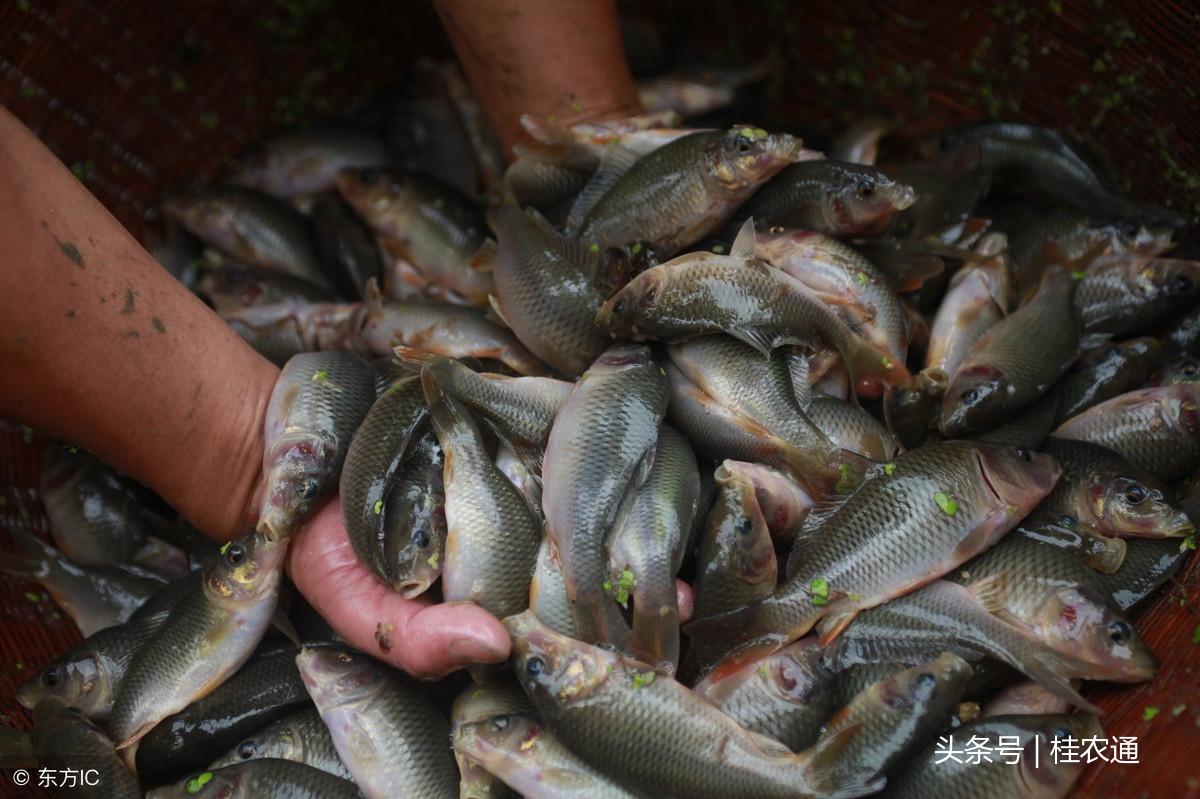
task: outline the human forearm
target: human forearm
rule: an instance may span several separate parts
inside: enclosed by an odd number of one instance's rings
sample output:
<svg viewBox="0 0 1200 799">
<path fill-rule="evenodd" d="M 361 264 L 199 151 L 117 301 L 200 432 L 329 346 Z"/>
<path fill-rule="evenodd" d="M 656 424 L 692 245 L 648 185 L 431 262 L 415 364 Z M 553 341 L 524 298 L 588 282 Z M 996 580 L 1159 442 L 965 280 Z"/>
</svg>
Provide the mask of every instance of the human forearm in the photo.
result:
<svg viewBox="0 0 1200 799">
<path fill-rule="evenodd" d="M 474 0 L 435 0 L 437 10 L 475 92 L 510 158 L 512 145 L 524 138 L 519 122 L 520 115 L 555 116 L 564 123 L 615 116 L 627 116 L 641 111 L 636 90 L 624 55 L 613 0 L 493 0 L 484 8 Z"/>
<path fill-rule="evenodd" d="M 264 412 L 277 372 L 158 264 L 45 147 L 4 109 L 0 109 L 0 360 L 6 372 L 0 383 L 0 414 L 81 445 L 157 491 L 206 533 L 224 539 L 243 531 L 261 469 Z"/>
</svg>

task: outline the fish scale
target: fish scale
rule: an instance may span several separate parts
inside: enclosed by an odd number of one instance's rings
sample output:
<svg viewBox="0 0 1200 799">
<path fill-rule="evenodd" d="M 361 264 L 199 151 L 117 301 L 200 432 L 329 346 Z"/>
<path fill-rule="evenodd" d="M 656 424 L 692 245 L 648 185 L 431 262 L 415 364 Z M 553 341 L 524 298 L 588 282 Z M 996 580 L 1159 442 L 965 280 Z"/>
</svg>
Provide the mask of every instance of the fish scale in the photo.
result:
<svg viewBox="0 0 1200 799">
<path fill-rule="evenodd" d="M 514 206 L 506 205 L 493 212 L 491 220 L 499 241 L 499 249 L 493 272 L 497 294 L 503 313 L 519 339 L 537 356 L 568 376 L 581 374 L 607 346 L 607 339 L 594 323 L 604 298 L 587 277 L 587 269 L 580 255 L 586 253 L 584 249 L 559 237 L 541 217 L 532 217 Z"/>
<path fill-rule="evenodd" d="M 308 707 L 275 721 L 255 732 L 224 755 L 216 759 L 208 767 L 209 771 L 254 759 L 275 758 L 298 762 L 326 772 L 345 780 L 353 779 L 338 755 L 329 732 L 316 709 Z"/>
<path fill-rule="evenodd" d="M 230 186 L 213 186 L 195 192 L 168 199 L 162 205 L 165 215 L 208 243 L 232 255 L 257 265 L 287 271 L 322 287 L 329 287 L 329 280 L 322 271 L 308 221 L 302 214 L 286 203 L 272 196 L 255 190 Z"/>
<path fill-rule="evenodd" d="M 165 622 L 135 655 L 115 700 L 109 722 L 109 730 L 132 764 L 138 739 L 157 722 L 210 692 L 247 660 L 265 632 L 277 606 L 279 586 L 287 542 L 275 541 L 258 532 L 225 546 L 221 555 L 205 568 L 202 581 L 176 602 Z"/>
<path fill-rule="evenodd" d="M 1060 736 L 1079 741 L 1085 738 L 1103 737 L 1103 732 L 1094 715 L 1057 715 L 999 716 L 962 725 L 943 736 L 951 739 L 956 756 L 946 757 L 947 741 L 939 739 L 911 758 L 903 772 L 891 779 L 880 796 L 884 799 L 927 799 L 945 797 L 960 799 L 1009 799 L 1016 796 L 1065 797 L 1086 766 L 1082 758 L 1060 760 L 1051 756 L 1050 740 Z M 997 754 L 978 761 L 962 755 L 962 748 L 971 740 L 979 741 L 980 750 Z M 998 754 L 1007 741 L 1016 745 L 1010 750 L 1021 753 L 1019 764 Z"/>
<path fill-rule="evenodd" d="M 1186 384 L 1132 391 L 1101 403 L 1066 421 L 1053 432 L 1056 437 L 1087 441 L 1107 447 L 1158 478 L 1169 482 L 1183 477 L 1200 463 L 1200 387 Z"/>
<path fill-rule="evenodd" d="M 242 799 L 359 799 L 362 795 L 354 783 L 303 763 L 277 758 L 268 758 L 229 765 L 218 770 L 190 775 L 174 785 L 157 788 L 147 794 L 148 799 L 186 799 L 193 796 L 215 796 Z"/>
<path fill-rule="evenodd" d="M 500 618 L 525 610 L 529 603 L 529 588 L 542 535 L 541 522 L 521 494 L 494 464 L 477 426 L 465 407 L 442 390 L 431 372 L 424 371 L 421 380 L 430 410 L 431 422 L 444 455 L 443 478 L 447 532 L 442 580 L 442 594 L 447 601 L 471 600 Z"/>
<path fill-rule="evenodd" d="M 764 182 L 804 154 L 799 140 L 785 134 L 769 135 L 759 129 L 735 129 L 731 131 L 700 131 L 676 139 L 635 161 L 585 213 L 573 231 L 581 242 L 606 246 L 621 246 L 635 242 L 646 242 L 662 255 L 669 255 L 719 229 L 742 201 Z M 729 150 L 744 143 L 747 150 Z"/>
<path fill-rule="evenodd" d="M 1015 417 L 1048 391 L 1069 368 L 1078 356 L 1080 330 L 1078 317 L 1071 300 L 1076 281 L 1064 271 L 1056 271 L 1047 275 L 1036 295 L 1010 315 L 997 322 L 976 342 L 959 366 L 944 395 L 940 425 L 943 433 L 950 437 L 983 432 Z M 1030 355 L 1029 341 L 1040 342 L 1036 352 Z M 971 392 L 986 392 L 976 400 L 970 401 Z"/>
<path fill-rule="evenodd" d="M 608 542 L 609 582 L 620 592 L 625 570 L 633 574 L 633 649 L 647 662 L 673 669 L 679 655 L 679 622 L 675 578 L 683 559 L 688 538 L 699 503 L 700 479 L 695 457 L 686 439 L 665 423 L 660 429 L 653 466 L 644 484 L 638 488 L 628 512 L 611 532 Z"/>
<path fill-rule="evenodd" d="M 514 665 L 522 685 L 553 733 L 580 758 L 641 795 L 670 799 L 723 799 L 734 796 L 753 796 L 757 799 L 794 798 L 808 795 L 807 759 L 790 753 L 781 745 L 746 731 L 726 715 L 672 679 L 654 676 L 644 664 L 626 660 L 616 653 L 558 636 L 527 613 L 505 620 L 514 641 Z"/>
<path fill-rule="evenodd" d="M 396 586 L 410 575 L 399 576 L 394 569 L 395 564 L 384 559 L 385 542 L 389 532 L 386 525 L 390 491 L 399 479 L 399 473 L 428 426 L 428 411 L 419 379 L 414 376 L 397 381 L 377 399 L 366 414 L 350 442 L 339 483 L 343 522 L 351 544 L 360 562 L 389 584 Z"/>
<path fill-rule="evenodd" d="M 719 642 L 739 657 L 751 650 L 774 649 L 804 634 L 829 612 L 839 611 L 831 628 L 834 632 L 857 613 L 929 582 L 990 545 L 995 539 L 1013 526 L 1050 490 L 1059 471 L 1046 456 L 1034 455 L 1025 463 L 1014 450 L 959 442 L 944 442 L 909 451 L 896 459 L 891 472 L 867 481 L 807 536 L 802 532 L 791 547 L 787 580 L 774 594 L 745 609 L 691 624 L 690 633 L 707 642 Z M 819 579 L 828 587 L 825 603 L 815 597 Z"/>
<path fill-rule="evenodd" d="M 120 760 L 111 741 L 101 730 L 78 711 L 57 699 L 41 702 L 33 712 L 33 744 L 39 767 L 51 775 L 70 769 L 95 769 L 91 773 L 99 777 L 96 785 L 89 787 L 82 778 L 70 787 L 70 793 L 88 799 L 135 799 L 141 796 L 137 778 Z M 69 785 L 67 778 L 63 777 L 64 785 Z M 16 795 L 25 793 L 18 788 Z M 14 784 L 21 785 L 14 776 Z"/>
<path fill-rule="evenodd" d="M 822 724 L 838 708 L 838 677 L 821 664 L 822 649 L 815 639 L 808 637 L 758 661 L 747 664 L 734 674 L 715 679 L 711 676 L 693 689 L 699 696 L 711 702 L 745 728 L 778 741 L 796 752 L 811 746 L 817 740 Z"/>
<path fill-rule="evenodd" d="M 774 351 L 768 359 L 751 347 L 727 335 L 711 335 L 673 343 L 667 348 L 671 360 L 690 379 L 717 401 L 759 423 L 766 429 L 798 447 L 826 450 L 831 448 L 829 441 L 809 418 L 797 401 L 785 353 Z"/>
<path fill-rule="evenodd" d="M 251 659 L 214 690 L 161 722 L 142 739 L 138 752 L 138 764 L 145 770 L 160 771 L 199 768 L 250 732 L 302 706 L 308 700 L 294 663 L 295 649 L 289 648 L 281 652 L 260 655 Z"/>
<path fill-rule="evenodd" d="M 267 409 L 263 469 L 267 483 L 257 529 L 276 537 L 284 537 L 335 488 L 355 431 L 375 401 L 375 378 L 371 363 L 356 354 L 344 352 L 316 352 L 297 355 L 290 360 L 279 375 Z"/>
<path fill-rule="evenodd" d="M 425 799 L 458 799 L 460 778 L 448 744 L 450 727 L 431 699 L 427 688 L 363 655 L 329 648 L 305 648 L 297 658 L 302 677 L 346 767 L 367 799 L 416 796 Z"/>
<path fill-rule="evenodd" d="M 555 417 L 546 448 L 543 469 L 543 506 L 548 532 L 558 554 L 579 631 L 586 640 L 621 640 L 627 628 L 614 603 L 604 594 L 603 583 L 607 578 L 605 540 L 617 519 L 623 499 L 645 476 L 653 460 L 658 433 L 667 405 L 667 377 L 646 346 L 618 343 L 605 352 L 582 376 Z"/>
</svg>

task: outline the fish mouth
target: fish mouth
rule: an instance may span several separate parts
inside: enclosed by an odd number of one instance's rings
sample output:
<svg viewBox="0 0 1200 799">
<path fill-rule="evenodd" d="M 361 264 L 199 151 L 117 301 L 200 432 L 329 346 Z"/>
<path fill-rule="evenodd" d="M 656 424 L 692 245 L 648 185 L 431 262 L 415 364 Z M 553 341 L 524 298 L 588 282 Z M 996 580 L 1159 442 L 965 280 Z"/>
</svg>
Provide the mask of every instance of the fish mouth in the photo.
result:
<svg viewBox="0 0 1200 799">
<path fill-rule="evenodd" d="M 288 535 L 288 527 L 282 513 L 274 509 L 267 509 L 262 514 L 255 530 L 261 534 L 269 541 L 273 543 L 286 539 Z"/>
<path fill-rule="evenodd" d="M 919 198 L 919 194 L 910 186 L 900 184 L 896 184 L 892 192 L 891 203 L 896 211 L 900 211 L 905 210 L 913 205 Z"/>
</svg>

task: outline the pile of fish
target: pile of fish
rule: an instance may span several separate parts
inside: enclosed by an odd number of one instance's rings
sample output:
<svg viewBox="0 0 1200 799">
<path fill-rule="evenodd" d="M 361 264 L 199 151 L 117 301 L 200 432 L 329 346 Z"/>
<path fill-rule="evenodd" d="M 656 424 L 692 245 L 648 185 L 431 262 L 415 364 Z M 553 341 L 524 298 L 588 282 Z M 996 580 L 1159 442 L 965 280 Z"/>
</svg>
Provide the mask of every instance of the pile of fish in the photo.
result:
<svg viewBox="0 0 1200 799">
<path fill-rule="evenodd" d="M 57 549 L 28 534 L 2 568 L 40 582 L 88 636 L 19 690 L 34 719 L 32 754 L 45 765 L 85 755 L 103 768 L 113 796 L 138 795 L 137 773 L 155 796 L 582 797 L 1065 796 L 1084 766 L 1050 758 L 1051 742 L 1104 735 L 1080 681 L 1142 682 L 1155 677 L 1156 661 L 1130 621 L 1194 550 L 1200 495 L 1200 262 L 1169 255 L 1180 219 L 1114 190 L 1115 181 L 1056 132 L 1021 124 L 985 123 L 912 144 L 883 124 L 859 124 L 824 153 L 750 123 L 690 130 L 674 110 L 567 127 L 527 117 L 529 140 L 505 171 L 462 80 L 446 69 L 430 72 L 431 89 L 385 98 L 350 121 L 277 135 L 234 166 L 224 182 L 169 198 L 163 211 L 180 228 L 161 254 L 250 344 L 283 367 L 267 413 L 263 504 L 256 531 L 212 553 L 138 487 L 83 452 L 49 449 L 41 486 Z M 478 666 L 428 687 L 373 658 L 407 642 L 381 630 L 378 653 L 352 651 L 291 592 L 281 570 L 289 541 L 307 516 L 338 492 L 350 541 L 361 565 L 402 596 L 475 603 L 503 620 L 514 642 L 511 664 Z M 1022 763 L 941 764 L 940 738 L 1016 742 Z M 895 161 L 874 163 L 894 143 Z"/>
</svg>

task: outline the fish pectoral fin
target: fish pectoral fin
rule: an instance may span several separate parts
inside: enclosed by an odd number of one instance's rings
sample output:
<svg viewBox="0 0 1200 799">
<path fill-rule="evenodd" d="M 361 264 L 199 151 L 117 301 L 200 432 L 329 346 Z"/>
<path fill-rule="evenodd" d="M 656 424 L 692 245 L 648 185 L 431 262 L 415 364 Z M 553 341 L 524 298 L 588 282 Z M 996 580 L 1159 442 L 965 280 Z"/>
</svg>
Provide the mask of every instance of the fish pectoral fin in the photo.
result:
<svg viewBox="0 0 1200 799">
<path fill-rule="evenodd" d="M 752 216 L 745 220 L 733 242 L 730 249 L 730 256 L 739 259 L 747 259 L 755 257 L 755 239 L 756 233 L 754 220 Z"/>
<path fill-rule="evenodd" d="M 756 329 L 744 329 L 736 328 L 726 331 L 733 337 L 752 347 L 764 357 L 769 357 L 776 343 L 775 337 Z"/>
<path fill-rule="evenodd" d="M 765 754 L 769 756 L 789 757 L 796 755 L 793 751 L 783 744 L 776 740 L 765 735 L 751 731 L 747 731 L 747 733 L 759 749 Z"/>
<path fill-rule="evenodd" d="M 971 583 L 968 587 L 971 593 L 984 609 L 993 614 L 997 614 L 1003 611 L 1006 604 L 1008 592 L 1008 580 L 1005 572 L 999 572 Z"/>
<path fill-rule="evenodd" d="M 510 330 L 511 326 L 504 314 L 500 300 L 495 294 L 488 294 L 489 307 L 485 315 L 488 320 Z"/>
<path fill-rule="evenodd" d="M 845 594 L 830 590 L 831 597 L 838 595 L 838 599 L 833 602 L 829 610 L 816 624 L 820 645 L 825 646 L 833 642 L 850 624 L 861 610 L 856 603 L 851 602 Z"/>
<path fill-rule="evenodd" d="M 301 641 L 298 632 L 293 624 L 288 617 L 285 609 L 281 605 L 276 605 L 271 621 L 272 626 L 278 630 L 293 644 L 297 647 L 301 647 Z"/>
</svg>

